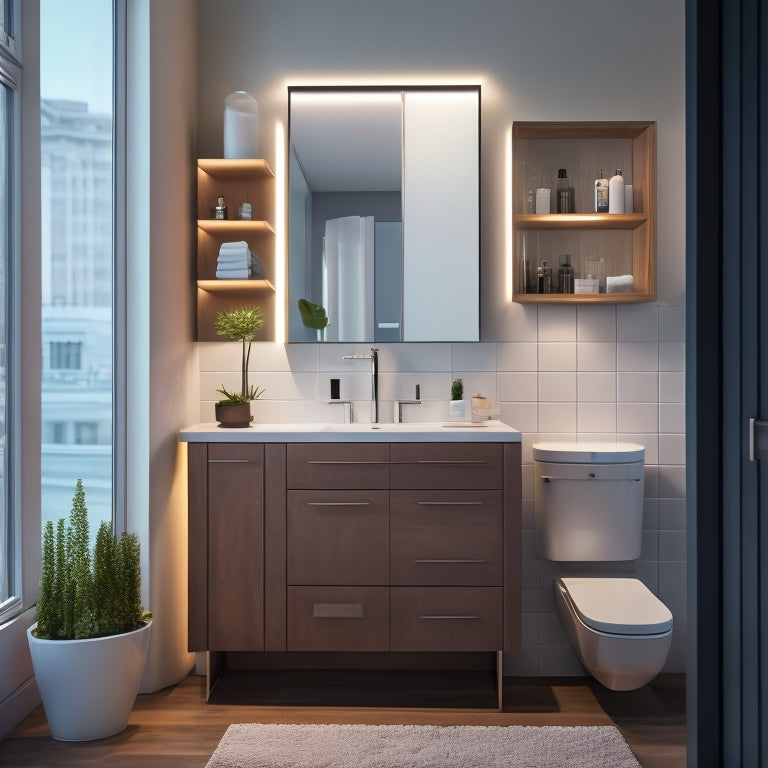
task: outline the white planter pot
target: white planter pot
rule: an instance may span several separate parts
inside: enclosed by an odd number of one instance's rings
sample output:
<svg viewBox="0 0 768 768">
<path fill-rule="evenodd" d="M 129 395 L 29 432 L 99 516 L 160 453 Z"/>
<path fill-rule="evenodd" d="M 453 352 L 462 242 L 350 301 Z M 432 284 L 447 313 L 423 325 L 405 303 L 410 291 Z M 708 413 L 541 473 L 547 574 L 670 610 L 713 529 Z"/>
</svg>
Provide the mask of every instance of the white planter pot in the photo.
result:
<svg viewBox="0 0 768 768">
<path fill-rule="evenodd" d="M 36 624 L 27 631 L 35 676 L 53 739 L 67 741 L 85 741 L 111 736 L 125 729 L 137 695 L 148 652 L 151 627 L 151 622 L 134 632 L 100 638 L 77 640 L 42 640 L 31 635 Z"/>
<path fill-rule="evenodd" d="M 460 400 L 454 400 L 450 401 L 449 412 L 449 418 L 452 420 L 467 421 L 471 421 L 471 400 L 467 399 Z"/>
</svg>

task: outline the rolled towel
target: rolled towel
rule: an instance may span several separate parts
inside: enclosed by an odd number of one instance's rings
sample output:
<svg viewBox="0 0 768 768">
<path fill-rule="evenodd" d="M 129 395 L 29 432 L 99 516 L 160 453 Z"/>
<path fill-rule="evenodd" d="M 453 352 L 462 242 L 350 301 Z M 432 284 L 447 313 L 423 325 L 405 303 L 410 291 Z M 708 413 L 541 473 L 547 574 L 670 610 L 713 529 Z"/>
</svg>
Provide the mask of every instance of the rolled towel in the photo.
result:
<svg viewBox="0 0 768 768">
<path fill-rule="evenodd" d="M 608 276 L 606 279 L 606 292 L 610 293 L 633 292 L 634 288 L 632 275 L 623 275 L 619 276 Z"/>
</svg>

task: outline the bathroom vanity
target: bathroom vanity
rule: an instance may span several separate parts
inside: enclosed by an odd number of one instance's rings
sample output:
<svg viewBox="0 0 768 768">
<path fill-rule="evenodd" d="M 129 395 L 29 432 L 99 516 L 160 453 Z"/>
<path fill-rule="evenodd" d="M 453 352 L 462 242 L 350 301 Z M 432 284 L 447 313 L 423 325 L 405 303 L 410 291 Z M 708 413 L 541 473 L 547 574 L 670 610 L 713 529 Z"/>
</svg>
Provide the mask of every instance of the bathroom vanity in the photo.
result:
<svg viewBox="0 0 768 768">
<path fill-rule="evenodd" d="M 439 424 L 260 424 L 244 429 L 223 429 L 209 423 L 182 430 L 181 440 L 188 443 L 189 511 L 189 649 L 197 652 L 496 652 L 499 676 L 501 652 L 521 649 L 521 520 L 520 433 L 498 421 L 447 427 Z"/>
</svg>

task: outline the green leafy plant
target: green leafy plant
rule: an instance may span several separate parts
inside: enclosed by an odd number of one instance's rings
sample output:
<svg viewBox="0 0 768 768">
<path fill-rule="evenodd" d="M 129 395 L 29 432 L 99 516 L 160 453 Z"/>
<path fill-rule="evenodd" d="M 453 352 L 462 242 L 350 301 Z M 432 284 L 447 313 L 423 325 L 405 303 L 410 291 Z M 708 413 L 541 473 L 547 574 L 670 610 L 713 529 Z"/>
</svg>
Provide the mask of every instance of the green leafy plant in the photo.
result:
<svg viewBox="0 0 768 768">
<path fill-rule="evenodd" d="M 451 388 L 451 401 L 463 400 L 463 381 L 460 377 L 453 380 Z"/>
<path fill-rule="evenodd" d="M 328 325 L 329 321 L 325 308 L 323 306 L 312 303 L 305 299 L 298 299 L 298 307 L 303 324 L 307 327 L 319 330 L 323 329 Z"/>
<path fill-rule="evenodd" d="M 130 632 L 140 628 L 151 618 L 151 613 L 142 611 L 141 600 L 140 546 L 136 534 L 124 533 L 116 537 L 109 522 L 101 522 L 92 555 L 90 549 L 88 514 L 82 480 L 78 478 L 68 523 L 64 518 L 59 519 L 56 526 L 49 520 L 46 524 L 43 537 L 40 594 L 37 610 L 37 626 L 33 633 L 38 638 L 55 640 L 86 639 Z"/>
<path fill-rule="evenodd" d="M 222 336 L 233 341 L 241 341 L 242 345 L 241 376 L 241 393 L 232 393 L 226 390 L 223 386 L 215 391 L 224 395 L 224 399 L 219 401 L 219 404 L 242 404 L 259 398 L 264 392 L 263 388 L 255 387 L 249 384 L 248 373 L 252 341 L 256 332 L 264 326 L 264 314 L 260 306 L 238 308 L 221 310 L 216 313 L 214 324 L 217 335 Z"/>
</svg>

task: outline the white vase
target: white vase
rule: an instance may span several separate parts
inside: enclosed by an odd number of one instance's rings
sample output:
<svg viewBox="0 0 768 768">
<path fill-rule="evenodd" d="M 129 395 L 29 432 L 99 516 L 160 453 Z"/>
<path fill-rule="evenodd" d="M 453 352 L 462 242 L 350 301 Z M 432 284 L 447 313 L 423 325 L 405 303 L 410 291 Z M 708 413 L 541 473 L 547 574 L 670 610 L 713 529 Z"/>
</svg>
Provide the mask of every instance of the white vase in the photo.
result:
<svg viewBox="0 0 768 768">
<path fill-rule="evenodd" d="M 258 129 L 258 105 L 256 100 L 244 91 L 238 91 L 229 95 L 225 100 L 223 140 L 224 158 L 259 158 Z"/>
<path fill-rule="evenodd" d="M 152 621 L 132 632 L 100 638 L 73 640 L 49 640 L 35 638 L 31 632 L 37 625 L 30 627 L 27 633 L 35 676 L 53 739 L 67 741 L 85 741 L 111 736 L 125 729 L 137 695 L 148 652 Z"/>
</svg>

